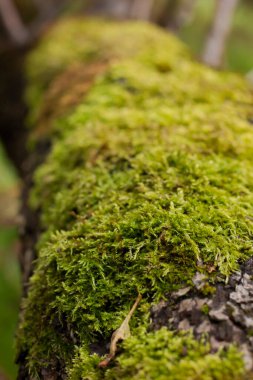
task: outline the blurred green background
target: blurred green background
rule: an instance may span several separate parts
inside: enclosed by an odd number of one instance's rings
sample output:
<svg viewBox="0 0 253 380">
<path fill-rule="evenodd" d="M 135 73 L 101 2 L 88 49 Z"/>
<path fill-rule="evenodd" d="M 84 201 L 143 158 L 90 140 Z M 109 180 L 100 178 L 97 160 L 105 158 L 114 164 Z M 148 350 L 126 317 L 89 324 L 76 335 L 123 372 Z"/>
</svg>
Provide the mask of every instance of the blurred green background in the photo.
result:
<svg viewBox="0 0 253 380">
<path fill-rule="evenodd" d="M 226 50 L 225 63 L 225 68 L 234 71 L 245 73 L 253 69 L 253 0 L 245 1 L 240 0 L 233 22 L 233 27 L 231 32 Z M 188 44 L 195 55 L 199 56 L 202 51 L 205 38 L 209 28 L 211 19 L 213 15 L 215 1 L 211 0 L 198 0 L 194 17 L 189 24 L 182 29 L 179 34 L 180 38 Z"/>
<path fill-rule="evenodd" d="M 1 144 L 0 146 L 0 205 L 1 209 L 0 224 L 0 380 L 7 379 L 14 379 L 16 375 L 16 368 L 14 364 L 15 351 L 14 348 L 14 338 L 17 321 L 20 295 L 20 277 L 17 256 L 18 247 L 17 230 L 15 226 L 15 222 L 18 206 L 17 197 L 19 185 L 19 181 L 13 167 L 7 157 Z M 241 1 L 235 15 L 232 31 L 227 48 L 227 52 L 225 65 L 227 69 L 244 74 L 253 69 L 253 0 L 247 1 Z M 197 58 L 202 50 L 204 41 L 213 14 L 214 0 L 198 0 L 197 7 L 193 19 L 180 31 L 180 38 L 188 44 Z"/>
<path fill-rule="evenodd" d="M 4 152 L 2 145 L 0 145 L 0 205 L 1 209 L 0 220 L 1 223 L 0 228 L 0 379 L 14 379 L 16 374 L 16 369 L 14 365 L 14 336 L 17 322 L 20 294 L 20 278 L 19 267 L 17 261 L 17 229 L 15 222 L 18 205 L 17 199 L 19 183 L 16 173 L 12 165 L 8 160 Z"/>
</svg>

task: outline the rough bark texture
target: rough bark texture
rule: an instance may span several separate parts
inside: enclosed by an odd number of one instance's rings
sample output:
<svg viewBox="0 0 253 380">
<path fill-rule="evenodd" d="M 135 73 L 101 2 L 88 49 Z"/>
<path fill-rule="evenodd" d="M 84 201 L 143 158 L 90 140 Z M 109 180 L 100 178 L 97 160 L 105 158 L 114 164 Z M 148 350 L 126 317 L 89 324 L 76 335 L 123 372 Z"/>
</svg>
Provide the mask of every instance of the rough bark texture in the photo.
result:
<svg viewBox="0 0 253 380">
<path fill-rule="evenodd" d="M 29 164 L 31 175 L 27 180 L 27 189 L 25 211 L 24 248 L 23 258 L 25 293 L 18 336 L 19 379 L 102 379 L 207 380 L 243 380 L 252 377 L 252 299 L 253 293 L 252 244 L 253 228 L 252 123 L 252 95 L 243 79 L 228 73 L 217 73 L 192 61 L 186 48 L 173 37 L 150 25 L 139 23 L 119 24 L 85 20 L 64 21 L 53 29 L 27 60 L 29 120 L 34 126 L 32 136 L 34 151 Z M 123 342 L 116 358 L 109 368 L 100 369 L 99 364 L 109 350 L 111 334 L 120 326 L 140 292 L 142 300 L 131 321 L 132 337 Z M 36 264 L 29 265 L 36 255 Z M 33 272 L 28 286 L 26 280 Z"/>
<path fill-rule="evenodd" d="M 162 301 L 151 308 L 151 329 L 158 329 L 165 326 L 173 330 L 193 330 L 194 336 L 199 340 L 203 333 L 211 337 L 211 345 L 213 352 L 222 347 L 228 347 L 230 343 L 238 344 L 244 353 L 247 368 L 252 370 L 253 366 L 252 356 L 253 350 L 253 340 L 251 333 L 253 326 L 253 276 L 253 259 L 249 259 L 245 264 L 241 266 L 240 270 L 232 275 L 227 283 L 217 281 L 211 293 L 205 292 L 206 287 L 210 286 L 207 276 L 197 273 L 193 280 L 194 284 L 193 288 L 187 287 L 171 294 L 168 301 Z"/>
</svg>

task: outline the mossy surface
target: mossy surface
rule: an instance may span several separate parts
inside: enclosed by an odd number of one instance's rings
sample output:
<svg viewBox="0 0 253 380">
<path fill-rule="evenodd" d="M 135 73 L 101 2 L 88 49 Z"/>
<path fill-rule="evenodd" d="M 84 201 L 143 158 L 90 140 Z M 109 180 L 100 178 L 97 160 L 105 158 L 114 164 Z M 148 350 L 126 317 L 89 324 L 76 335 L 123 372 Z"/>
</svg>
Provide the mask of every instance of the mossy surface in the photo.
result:
<svg viewBox="0 0 253 380">
<path fill-rule="evenodd" d="M 167 36 L 155 28 L 147 28 L 146 23 L 124 23 L 125 26 L 99 19 L 95 20 L 84 19 L 76 20 L 67 20 L 61 23 L 49 32 L 50 38 L 45 38 L 41 41 L 40 48 L 34 51 L 27 60 L 27 74 L 29 85 L 27 92 L 27 98 L 28 102 L 31 106 L 30 118 L 31 124 L 35 121 L 39 111 L 38 105 L 42 103 L 45 90 L 56 76 L 67 68 L 79 63 L 87 65 L 94 62 L 106 63 L 116 59 L 116 60 L 138 56 L 146 61 L 152 61 L 151 55 L 156 52 L 156 64 L 163 70 L 169 70 L 176 66 L 179 59 L 188 56 L 187 49 L 174 36 Z M 172 49 L 174 54 L 166 54 L 163 48 Z M 122 27 L 124 27 L 124 33 L 119 34 Z"/>
<path fill-rule="evenodd" d="M 204 341 L 198 342 L 189 334 L 182 332 L 175 334 L 165 328 L 163 328 L 156 332 L 152 332 L 147 335 L 145 330 L 141 329 L 123 344 L 124 352 L 119 357 L 117 364 L 114 368 L 107 370 L 106 375 L 100 370 L 96 369 L 100 359 L 95 353 L 90 359 L 87 352 L 81 348 L 74 361 L 74 365 L 70 372 L 70 380 L 82 379 L 97 380 L 103 379 L 112 380 L 124 379 L 129 380 L 143 380 L 147 379 L 168 380 L 237 380 L 245 375 L 242 366 L 241 356 L 234 347 L 230 347 L 227 352 L 222 352 L 214 354 L 210 354 L 210 346 Z"/>
<path fill-rule="evenodd" d="M 35 184 L 31 197 L 31 206 L 40 209 L 43 231 L 38 246 L 38 258 L 28 297 L 24 302 L 25 311 L 19 334 L 19 349 L 27 353 L 29 371 L 35 376 L 44 368 L 67 367 L 70 379 L 131 379 L 147 378 L 147 366 L 150 379 L 242 379 L 243 365 L 239 354 L 233 349 L 210 356 L 208 345 L 195 342 L 191 336 L 175 335 L 166 331 L 144 334 L 139 332 L 139 326 L 147 326 L 150 305 L 174 290 L 190 284 L 196 271 L 208 272 L 210 265 L 215 269 L 210 276 L 222 275 L 224 279 L 238 268 L 239 263 L 252 255 L 253 210 L 253 130 L 250 121 L 252 110 L 252 95 L 241 78 L 229 73 L 217 73 L 192 61 L 185 47 L 173 37 L 150 25 L 139 23 L 120 24 L 85 20 L 64 21 L 49 33 L 28 60 L 28 97 L 31 108 L 31 119 L 35 120 L 45 105 L 46 95 L 59 75 L 75 62 L 87 64 L 106 62 L 106 68 L 97 76 L 93 84 L 64 115 L 54 116 L 50 132 L 52 149 L 45 162 L 35 173 Z M 143 300 L 132 320 L 133 338 L 124 343 L 124 351 L 116 368 L 103 372 L 95 366 L 99 359 L 89 354 L 90 344 L 110 339 L 111 334 L 121 323 L 139 292 L 143 295 Z M 185 345 L 191 347 L 183 360 L 180 349 Z M 161 344 L 161 352 L 155 356 L 155 344 Z M 166 356 L 172 358 L 164 369 Z M 236 366 L 232 377 L 231 364 L 235 362 Z M 175 346 L 175 361 L 171 354 Z M 194 362 L 198 363 L 199 373 Z"/>
</svg>

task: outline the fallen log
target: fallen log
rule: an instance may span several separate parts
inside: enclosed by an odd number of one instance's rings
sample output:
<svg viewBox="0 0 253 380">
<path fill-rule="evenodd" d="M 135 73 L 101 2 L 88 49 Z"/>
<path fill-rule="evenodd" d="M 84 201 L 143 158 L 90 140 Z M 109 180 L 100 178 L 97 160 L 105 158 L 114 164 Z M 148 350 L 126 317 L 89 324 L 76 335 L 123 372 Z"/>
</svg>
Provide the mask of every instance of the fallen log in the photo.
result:
<svg viewBox="0 0 253 380">
<path fill-rule="evenodd" d="M 174 37 L 151 25 L 139 22 L 113 23 L 104 20 L 63 20 L 51 29 L 27 59 L 27 99 L 30 109 L 31 138 L 36 165 L 32 183 L 29 179 L 29 210 L 37 217 L 28 219 L 24 231 L 33 231 L 37 239 L 25 239 L 22 260 L 24 271 L 25 293 L 17 336 L 19 379 L 202 379 L 250 379 L 253 366 L 253 270 L 252 247 L 253 225 L 253 161 L 252 94 L 242 78 L 234 74 L 217 72 L 194 61 L 185 46 Z"/>
</svg>

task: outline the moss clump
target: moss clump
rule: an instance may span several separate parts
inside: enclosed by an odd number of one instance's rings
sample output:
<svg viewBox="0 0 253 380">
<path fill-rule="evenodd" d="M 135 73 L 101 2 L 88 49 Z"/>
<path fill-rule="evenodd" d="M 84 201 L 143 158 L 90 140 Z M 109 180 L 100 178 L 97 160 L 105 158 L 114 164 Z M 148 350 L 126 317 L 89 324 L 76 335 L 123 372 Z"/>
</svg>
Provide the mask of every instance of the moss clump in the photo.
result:
<svg viewBox="0 0 253 380">
<path fill-rule="evenodd" d="M 206 314 L 207 316 L 210 310 L 209 306 L 206 304 L 204 304 L 201 309 L 202 313 Z"/>
<path fill-rule="evenodd" d="M 179 59 L 189 56 L 186 48 L 174 36 L 167 36 L 154 27 L 148 26 L 144 23 L 124 23 L 124 33 L 120 35 L 119 30 L 123 26 L 118 23 L 113 23 L 100 19 L 96 20 L 82 19 L 67 19 L 49 32 L 50 38 L 45 38 L 41 41 L 39 49 L 35 49 L 28 58 L 27 63 L 27 74 L 29 85 L 27 92 L 27 98 L 28 102 L 31 106 L 31 110 L 29 118 L 32 123 L 35 121 L 39 113 L 39 106 L 43 101 L 43 96 L 49 85 L 55 77 L 73 64 L 86 64 L 97 62 L 104 64 L 116 59 L 116 60 L 138 56 L 146 61 L 152 61 L 151 57 L 155 52 L 156 58 L 155 63 L 160 71 L 169 71 L 177 65 Z M 163 49 L 171 49 L 174 54 L 166 54 Z"/>
<path fill-rule="evenodd" d="M 209 354 L 210 347 L 204 341 L 198 342 L 189 334 L 180 332 L 176 335 L 165 328 L 163 328 L 158 331 L 147 334 L 145 330 L 141 329 L 136 335 L 127 340 L 123 345 L 124 351 L 119 357 L 115 368 L 107 370 L 105 376 L 103 371 L 98 369 L 99 356 L 94 355 L 91 358 L 86 350 L 80 349 L 75 358 L 73 367 L 70 371 L 69 376 L 69 380 L 77 380 L 81 379 L 98 380 L 102 379 L 111 380 L 125 379 L 128 380 L 144 380 L 146 379 L 155 380 L 237 380 L 243 377 L 244 373 L 242 360 L 241 356 L 235 348 L 231 347 L 225 352 L 219 352 L 215 354 Z"/>
<path fill-rule="evenodd" d="M 252 105 L 252 97 L 242 78 L 226 73 L 217 73 L 192 61 L 185 49 L 176 39 L 150 25 L 139 23 L 116 24 L 104 23 L 100 28 L 95 21 L 64 21 L 52 30 L 28 60 L 30 82 L 28 92 L 33 116 L 45 106 L 47 91 L 74 60 L 85 63 L 107 61 L 107 67 L 96 79 L 91 87 L 65 115 L 54 117 L 51 131 L 52 149 L 45 162 L 35 173 L 35 184 L 31 199 L 33 207 L 41 209 L 41 222 L 44 230 L 38 245 L 38 257 L 28 296 L 24 303 L 25 311 L 19 334 L 19 346 L 21 351 L 27 352 L 27 365 L 33 376 L 40 374 L 41 368 L 72 367 L 77 345 L 85 357 L 81 370 L 75 358 L 73 374 L 77 371 L 81 376 L 96 358 L 87 355 L 91 343 L 110 339 L 111 333 L 120 325 L 139 291 L 145 299 L 132 320 L 132 329 L 142 325 L 147 318 L 150 305 L 176 289 L 191 283 L 200 261 L 202 271 L 211 266 L 225 278 L 238 267 L 238 263 L 252 255 L 253 174 L 252 169 L 253 143 L 253 131 L 248 119 Z M 235 356 L 238 360 L 238 380 L 243 367 L 234 350 L 206 356 L 209 347 L 183 335 L 175 336 L 163 330 L 145 337 L 137 335 L 124 344 L 125 354 L 119 360 L 120 366 L 100 376 L 115 378 L 142 378 L 143 367 L 135 367 L 141 354 L 137 344 L 151 346 L 161 339 L 162 351 L 166 357 L 171 351 L 165 344 L 170 338 L 179 348 L 185 344 L 193 347 L 192 354 L 181 360 L 179 355 L 176 361 L 189 377 L 195 365 L 194 346 L 201 348 L 195 353 L 204 368 L 211 367 L 205 376 L 203 371 L 196 379 L 218 379 L 214 367 L 227 377 Z M 146 362 L 154 363 L 152 350 L 145 350 Z M 154 365 L 154 372 L 164 364 L 161 354 Z M 172 374 L 178 366 L 170 362 Z M 158 375 L 163 379 L 167 367 Z M 131 357 L 134 349 L 138 354 Z"/>
</svg>

